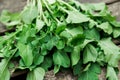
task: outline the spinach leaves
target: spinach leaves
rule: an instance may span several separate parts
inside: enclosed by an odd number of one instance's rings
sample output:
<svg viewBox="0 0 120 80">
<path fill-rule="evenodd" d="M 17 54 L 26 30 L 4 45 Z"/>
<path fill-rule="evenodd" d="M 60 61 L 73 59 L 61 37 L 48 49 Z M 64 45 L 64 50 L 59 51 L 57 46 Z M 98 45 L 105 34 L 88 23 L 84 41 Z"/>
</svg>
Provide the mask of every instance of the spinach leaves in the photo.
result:
<svg viewBox="0 0 120 80">
<path fill-rule="evenodd" d="M 54 67 L 54 73 L 58 73 L 61 68 L 72 68 L 73 70 L 74 75 L 78 75 L 78 80 L 98 80 L 98 75 L 100 74 L 101 70 L 101 66 L 107 67 L 107 73 L 106 78 L 109 80 L 118 80 L 117 75 L 115 68 L 119 67 L 118 66 L 118 62 L 120 59 L 120 48 L 113 43 L 111 39 L 112 38 L 120 38 L 120 22 L 117 22 L 114 16 L 111 15 L 106 6 L 104 3 L 92 4 L 82 4 L 76 1 L 72 0 L 71 0 L 67 2 L 60 0 L 28 0 L 28 2 L 24 9 L 19 13 L 11 13 L 7 11 L 3 11 L 0 17 L 0 21 L 4 24 L 5 24 L 8 29 L 10 29 L 14 28 L 16 30 L 12 32 L 7 32 L 4 36 L 0 36 L 0 61 L 1 59 L 0 66 L 0 79 L 3 80 L 9 80 L 10 78 L 10 74 L 9 69 L 12 62 L 12 60 L 16 62 L 18 66 L 13 66 L 13 69 L 29 69 L 30 72 L 28 73 L 27 78 L 26 80 L 42 80 L 44 79 L 45 71 L 48 71 L 49 69 Z"/>
</svg>

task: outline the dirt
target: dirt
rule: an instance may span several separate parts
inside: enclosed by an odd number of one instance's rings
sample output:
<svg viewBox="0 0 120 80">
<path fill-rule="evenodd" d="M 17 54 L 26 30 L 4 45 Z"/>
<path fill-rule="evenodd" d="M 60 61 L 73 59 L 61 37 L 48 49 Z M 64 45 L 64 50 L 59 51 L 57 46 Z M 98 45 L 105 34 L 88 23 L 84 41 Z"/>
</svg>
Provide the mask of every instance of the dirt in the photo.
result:
<svg viewBox="0 0 120 80">
<path fill-rule="evenodd" d="M 26 3 L 26 0 L 0 0 L 0 14 L 4 8 L 5 9 L 6 9 L 10 11 L 11 12 L 18 12 L 22 10 Z M 85 3 L 96 3 L 103 2 L 110 3 L 108 6 L 110 11 L 111 11 L 114 16 L 117 16 L 117 20 L 119 20 L 120 22 L 120 0 L 80 0 L 80 2 Z M 55 76 L 52 70 L 48 72 L 47 71 L 45 78 L 45 80 L 77 80 L 77 77 L 75 76 L 73 76 L 72 72 L 68 71 L 60 72 L 57 74 Z M 101 75 L 99 75 L 99 80 L 107 80 L 105 79 L 106 69 L 104 68 L 102 68 Z M 16 78 L 11 78 L 11 80 L 16 80 L 20 79 L 21 80 L 25 80 L 26 76 L 27 75 L 21 75 L 23 76 L 14 77 Z M 6 30 L 4 26 L 1 24 L 0 25 L 0 32 L 2 32 Z M 118 74 L 119 78 L 119 80 L 120 80 L 120 74 Z M 120 68 L 119 66 L 119 71 L 120 69 Z M 118 65 L 120 66 L 120 64 Z"/>
<path fill-rule="evenodd" d="M 0 0 L 0 15 L 2 11 L 3 10 L 7 10 L 11 12 L 18 12 L 22 10 L 26 3 L 26 0 Z M 0 32 L 1 32 L 5 31 L 5 27 L 1 24 L 0 25 Z"/>
</svg>

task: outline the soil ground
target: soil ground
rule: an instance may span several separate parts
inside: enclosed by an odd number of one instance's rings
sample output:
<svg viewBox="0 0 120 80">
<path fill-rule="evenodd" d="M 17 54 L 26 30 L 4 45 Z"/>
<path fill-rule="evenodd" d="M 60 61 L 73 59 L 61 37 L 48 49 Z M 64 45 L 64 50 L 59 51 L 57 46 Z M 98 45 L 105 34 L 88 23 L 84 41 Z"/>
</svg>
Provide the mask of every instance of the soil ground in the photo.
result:
<svg viewBox="0 0 120 80">
<path fill-rule="evenodd" d="M 10 11 L 11 12 L 17 12 L 21 11 L 26 3 L 26 0 L 0 0 L 0 13 L 5 9 Z M 120 21 L 120 0 L 80 0 L 80 2 L 85 3 L 95 3 L 104 2 L 108 4 L 108 7 L 110 11 L 111 11 L 114 16 L 116 16 L 118 21 Z M 61 72 L 56 75 L 53 74 L 53 71 L 50 71 L 46 73 L 45 80 L 76 80 L 78 79 L 74 76 L 73 76 L 72 72 L 69 71 Z M 105 77 L 105 73 L 106 71 L 103 67 L 101 75 L 99 76 L 99 80 L 106 80 Z M 16 80 L 20 79 L 21 80 L 25 80 L 26 75 L 20 75 L 22 76 L 18 76 L 14 78 L 11 78 L 11 80 Z M 2 32 L 6 30 L 4 26 L 1 24 L 0 25 L 0 32 Z M 119 80 L 120 80 L 120 74 L 118 74 L 119 78 Z M 120 69 L 120 64 L 119 67 Z"/>
</svg>

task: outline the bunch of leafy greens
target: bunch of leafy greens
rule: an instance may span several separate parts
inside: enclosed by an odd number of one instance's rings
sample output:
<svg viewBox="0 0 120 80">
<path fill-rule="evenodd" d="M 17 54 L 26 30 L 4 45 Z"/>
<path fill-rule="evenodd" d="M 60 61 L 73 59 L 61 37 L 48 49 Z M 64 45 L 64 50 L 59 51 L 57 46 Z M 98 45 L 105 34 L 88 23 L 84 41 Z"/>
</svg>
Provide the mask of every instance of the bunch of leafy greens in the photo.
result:
<svg viewBox="0 0 120 80">
<path fill-rule="evenodd" d="M 12 72 L 13 72 L 17 69 L 29 69 L 29 72 L 26 80 L 43 80 L 44 78 L 45 72 L 47 71 L 54 66 L 54 73 L 56 73 L 62 68 L 72 68 L 73 70 L 74 75 L 78 75 L 78 80 L 98 80 L 98 76 L 101 72 L 101 67 L 106 67 L 107 69 L 106 78 L 109 80 L 118 80 L 117 75 L 118 62 L 120 59 L 120 48 L 113 43 L 111 39 L 114 38 L 119 38 L 120 34 L 120 23 L 116 21 L 115 17 L 111 15 L 106 6 L 104 3 L 92 4 L 82 4 L 78 2 L 73 0 L 66 2 L 65 2 L 61 0 L 28 0 L 26 7 L 25 7 L 21 13 L 10 13 L 7 11 L 3 11 L 0 18 L 0 21 L 7 26 L 8 29 L 15 29 L 15 31 L 6 33 L 5 35 L 0 37 L 0 56 L 1 60 L 0 65 L 0 80 L 9 80 L 10 78 L 10 73 L 9 69 L 13 68 Z"/>
</svg>

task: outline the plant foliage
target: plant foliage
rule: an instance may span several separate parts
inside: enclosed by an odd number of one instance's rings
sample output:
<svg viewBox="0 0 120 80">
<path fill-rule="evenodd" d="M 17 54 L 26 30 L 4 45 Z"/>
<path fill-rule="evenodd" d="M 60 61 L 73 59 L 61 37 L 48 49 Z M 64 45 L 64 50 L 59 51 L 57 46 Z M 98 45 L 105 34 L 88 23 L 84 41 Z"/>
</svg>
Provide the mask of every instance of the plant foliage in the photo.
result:
<svg viewBox="0 0 120 80">
<path fill-rule="evenodd" d="M 72 68 L 75 75 L 78 75 L 78 80 L 98 80 L 98 75 L 100 74 L 102 66 L 107 67 L 107 73 L 106 78 L 109 80 L 118 80 L 117 75 L 115 68 L 118 68 L 118 62 L 120 59 L 120 48 L 117 46 L 112 42 L 112 38 L 120 38 L 120 22 L 117 22 L 115 17 L 111 15 L 106 6 L 104 3 L 92 4 L 82 4 L 76 1 L 72 0 L 71 0 L 67 2 L 60 0 L 28 0 L 28 2 L 24 9 L 19 13 L 11 13 L 5 10 L 1 13 L 0 20 L 3 24 L 5 24 L 8 29 L 15 29 L 15 31 L 11 32 L 7 32 L 4 36 L 0 36 L 0 61 L 1 59 L 0 66 L 0 80 L 9 80 L 10 78 L 10 74 L 9 69 L 12 62 L 12 61 L 16 61 L 16 62 L 18 66 L 14 66 L 13 68 L 18 69 L 29 69 L 30 72 L 28 73 L 27 78 L 26 80 L 42 80 L 44 79 L 45 71 L 47 71 L 54 66 L 54 73 L 58 73 L 61 68 Z"/>
</svg>

